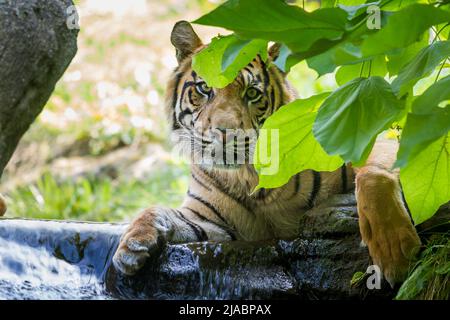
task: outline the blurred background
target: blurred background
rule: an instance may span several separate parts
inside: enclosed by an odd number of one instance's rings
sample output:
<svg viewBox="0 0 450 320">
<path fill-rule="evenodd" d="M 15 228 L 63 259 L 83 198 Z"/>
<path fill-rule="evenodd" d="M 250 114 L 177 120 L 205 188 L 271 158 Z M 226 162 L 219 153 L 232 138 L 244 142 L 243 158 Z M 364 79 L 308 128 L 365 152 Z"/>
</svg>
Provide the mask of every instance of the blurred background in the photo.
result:
<svg viewBox="0 0 450 320">
<path fill-rule="evenodd" d="M 180 206 L 187 189 L 189 174 L 188 165 L 173 156 L 170 147 L 167 122 L 163 111 L 165 88 L 168 77 L 177 64 L 174 50 L 170 43 L 170 33 L 173 26 L 178 20 L 193 20 L 215 8 L 222 1 L 204 0 L 76 0 L 81 20 L 77 55 L 68 70 L 58 84 L 54 93 L 41 115 L 24 137 L 5 171 L 0 190 L 6 196 L 9 209 L 7 217 L 101 221 L 128 221 L 142 209 L 151 205 Z M 303 98 L 322 91 L 336 88 L 333 75 L 325 76 L 316 81 L 317 74 L 302 63 L 291 72 L 289 78 Z M 210 38 L 226 31 L 196 25 L 196 29 L 206 44 Z M 313 2 L 311 6 L 319 6 Z"/>
</svg>

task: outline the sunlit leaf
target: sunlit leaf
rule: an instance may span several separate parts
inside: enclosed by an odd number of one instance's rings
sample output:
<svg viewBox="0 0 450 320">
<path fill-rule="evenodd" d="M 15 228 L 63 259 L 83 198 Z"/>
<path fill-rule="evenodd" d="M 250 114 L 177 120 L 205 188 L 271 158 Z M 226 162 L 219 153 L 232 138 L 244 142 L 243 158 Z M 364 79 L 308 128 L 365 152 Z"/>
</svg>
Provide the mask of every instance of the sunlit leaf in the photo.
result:
<svg viewBox="0 0 450 320">
<path fill-rule="evenodd" d="M 356 165 L 361 165 L 365 162 L 378 134 L 389 127 L 393 121 L 398 119 L 404 110 L 404 102 L 397 99 L 393 93 L 389 84 L 382 77 L 372 77 L 368 78 L 357 78 L 338 89 L 327 98 L 321 107 L 314 125 L 314 135 L 329 155 L 339 155 L 347 162 L 351 162 Z"/>
<path fill-rule="evenodd" d="M 446 203 L 450 198 L 450 134 L 447 135 L 434 142 L 424 149 L 413 159 L 409 161 L 406 167 L 401 169 L 400 176 L 404 194 L 412 215 L 413 219 L 416 224 L 420 224 L 433 216 L 440 206 Z"/>
<path fill-rule="evenodd" d="M 439 107 L 441 102 L 450 99 L 450 75 L 433 85 L 414 101 L 412 108 L 412 113 L 408 115 L 407 121 L 403 131 L 396 165 L 402 167 L 406 165 L 409 161 L 423 150 L 429 145 L 438 139 L 447 134 L 450 129 L 450 106 L 443 108 Z"/>
<path fill-rule="evenodd" d="M 412 111 L 415 113 L 420 114 L 431 113 L 435 111 L 435 107 L 438 106 L 441 102 L 446 101 L 450 99 L 450 75 L 441 79 L 428 88 L 422 95 L 416 98 L 413 104 Z"/>
<path fill-rule="evenodd" d="M 343 66 L 339 68 L 336 74 L 336 81 L 340 86 L 356 78 L 363 76 L 377 76 L 384 77 L 387 73 L 386 61 L 384 55 L 380 55 L 371 60 L 356 64 Z"/>
<path fill-rule="evenodd" d="M 417 41 L 424 32 L 433 25 L 437 25 L 446 22 L 450 21 L 450 12 L 440 9 L 430 5 L 422 4 L 413 4 L 391 15 L 386 26 L 376 33 L 368 37 L 362 44 L 362 51 L 365 56 L 369 56 L 388 52 L 400 48 L 404 48 Z"/>
<path fill-rule="evenodd" d="M 322 0 L 321 3 L 321 8 L 331 8 L 335 6 L 338 0 Z"/>
<path fill-rule="evenodd" d="M 387 68 L 391 77 L 397 75 L 401 69 L 403 67 L 413 59 L 418 53 L 421 50 L 429 44 L 429 33 L 427 30 L 424 34 L 419 41 L 416 42 L 405 48 L 400 49 L 396 52 L 389 55 L 388 56 Z"/>
<path fill-rule="evenodd" d="M 230 0 L 221 5 L 213 11 L 194 21 L 194 23 L 206 25 L 222 27 L 233 31 L 241 37 L 249 39 L 256 38 L 285 43 L 295 52 L 309 49 L 314 43 L 320 39 L 328 39 L 332 40 L 340 38 L 345 31 L 345 26 L 347 22 L 347 14 L 344 10 L 337 8 L 329 8 L 319 9 L 309 13 L 297 6 L 288 5 L 284 1 L 276 0 Z"/>
<path fill-rule="evenodd" d="M 399 96 L 403 96 L 411 88 L 422 78 L 428 76 L 442 61 L 450 56 L 450 41 L 437 41 L 421 50 L 412 61 L 402 68 L 399 73 L 397 78 L 393 81 L 392 86 L 394 90 Z"/>
<path fill-rule="evenodd" d="M 320 105 L 330 93 L 325 93 L 302 100 L 297 100 L 283 107 L 265 122 L 263 129 L 270 130 L 279 130 L 279 157 L 268 163 L 261 163 L 261 158 L 257 156 L 261 149 L 267 147 L 260 140 L 256 149 L 255 158 L 256 160 L 255 167 L 259 172 L 260 179 L 258 188 L 277 188 L 287 183 L 293 175 L 305 170 L 310 169 L 318 171 L 333 171 L 342 166 L 343 162 L 340 157 L 327 155 L 315 138 L 312 133 L 312 128 Z M 279 161 L 279 168 L 275 175 L 265 175 L 262 170 L 263 169 L 274 165 L 273 161 Z M 267 153 L 271 154 L 271 150 Z M 268 144 L 269 149 L 271 145 Z"/>
<path fill-rule="evenodd" d="M 265 58 L 267 55 L 267 41 L 263 40 L 242 40 L 233 35 L 222 37 L 217 37 L 213 39 L 210 45 L 198 53 L 194 56 L 192 65 L 194 70 L 206 81 L 209 86 L 217 88 L 222 88 L 234 81 L 240 70 L 246 66 L 259 54 Z"/>
<path fill-rule="evenodd" d="M 367 3 L 360 3 L 364 1 L 359 1 L 358 4 L 347 5 L 341 2 L 339 4 L 339 8 L 343 9 L 344 10 L 348 13 L 348 19 L 350 20 L 362 14 L 366 14 L 367 13 L 367 9 L 375 4 L 378 8 L 382 1 L 375 1 Z"/>
<path fill-rule="evenodd" d="M 262 55 L 263 60 L 267 60 L 267 46 L 268 42 L 264 40 L 244 40 L 236 38 L 231 44 L 229 44 L 224 53 L 222 61 L 222 72 L 225 74 L 229 73 L 232 74 L 237 74 L 243 68 L 249 64 L 258 54 Z"/>
</svg>

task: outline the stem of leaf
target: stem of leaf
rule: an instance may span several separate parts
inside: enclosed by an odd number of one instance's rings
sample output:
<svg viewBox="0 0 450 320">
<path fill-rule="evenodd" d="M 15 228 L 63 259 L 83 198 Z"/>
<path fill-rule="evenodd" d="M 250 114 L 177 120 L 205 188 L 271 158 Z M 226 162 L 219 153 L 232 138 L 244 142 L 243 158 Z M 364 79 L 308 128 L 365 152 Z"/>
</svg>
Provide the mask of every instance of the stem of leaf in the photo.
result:
<svg viewBox="0 0 450 320">
<path fill-rule="evenodd" d="M 441 71 L 442 71 L 447 59 L 444 59 L 444 60 L 441 65 L 438 71 L 435 81 L 435 83 L 437 82 L 441 73 Z"/>
<path fill-rule="evenodd" d="M 365 61 L 363 61 L 360 71 L 360 77 L 359 75 L 360 79 L 362 76 L 365 64 Z"/>
<path fill-rule="evenodd" d="M 439 35 L 444 29 L 450 25 L 450 23 L 447 23 L 447 24 L 443 26 L 440 30 L 436 32 L 436 34 L 432 42 L 433 43 L 437 40 L 439 39 L 440 41 Z"/>
<path fill-rule="evenodd" d="M 373 60 L 370 60 L 369 68 L 369 72 L 368 77 L 372 76 L 371 75 L 372 64 Z"/>
</svg>

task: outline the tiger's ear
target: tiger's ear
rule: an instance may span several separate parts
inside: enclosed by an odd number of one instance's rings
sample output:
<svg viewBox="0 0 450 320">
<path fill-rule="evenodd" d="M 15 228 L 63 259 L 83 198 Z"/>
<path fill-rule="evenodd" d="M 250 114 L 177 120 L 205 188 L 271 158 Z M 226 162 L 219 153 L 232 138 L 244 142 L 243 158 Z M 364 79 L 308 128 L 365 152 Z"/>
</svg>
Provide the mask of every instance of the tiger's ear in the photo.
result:
<svg viewBox="0 0 450 320">
<path fill-rule="evenodd" d="M 179 63 L 192 54 L 198 48 L 203 45 L 203 43 L 195 32 L 190 23 L 186 21 L 180 21 L 175 24 L 171 36 L 171 41 L 177 51 L 177 58 Z"/>
<path fill-rule="evenodd" d="M 269 60 L 272 62 L 274 62 L 280 57 L 282 45 L 281 43 L 275 43 L 269 48 L 268 52 Z M 285 77 L 289 74 L 288 73 L 283 71 L 277 66 L 276 66 L 273 64 L 280 73 L 282 75 Z"/>
<path fill-rule="evenodd" d="M 281 43 L 275 43 L 270 47 L 268 51 L 269 57 L 270 57 L 272 61 L 274 61 L 279 57 L 280 53 L 280 52 L 282 45 Z"/>
</svg>

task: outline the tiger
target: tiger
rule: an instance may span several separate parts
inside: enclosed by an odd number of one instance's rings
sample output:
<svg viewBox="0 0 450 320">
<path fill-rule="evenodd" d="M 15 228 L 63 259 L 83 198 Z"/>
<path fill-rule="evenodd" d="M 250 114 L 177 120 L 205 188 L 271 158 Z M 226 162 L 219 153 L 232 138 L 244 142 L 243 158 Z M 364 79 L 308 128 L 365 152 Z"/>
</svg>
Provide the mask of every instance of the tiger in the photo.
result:
<svg viewBox="0 0 450 320">
<path fill-rule="evenodd" d="M 417 255 L 421 242 L 410 217 L 400 184 L 398 171 L 393 169 L 398 147 L 396 140 L 378 139 L 365 165 L 357 168 L 347 163 L 334 172 L 320 172 L 306 170 L 297 174 L 285 185 L 279 188 L 254 190 L 258 184 L 258 173 L 247 158 L 240 164 L 215 161 L 191 162 L 188 191 L 180 208 L 167 208 L 156 206 L 146 209 L 132 221 L 122 236 L 112 261 L 116 271 L 131 277 L 141 269 L 157 247 L 164 243 L 182 243 L 212 241 L 220 242 L 233 241 L 254 241 L 274 239 L 294 239 L 298 234 L 300 219 L 303 214 L 332 195 L 355 191 L 359 225 L 363 245 L 367 246 L 374 264 L 380 268 L 386 280 L 393 286 L 404 280 L 410 265 Z M 280 54 L 280 44 L 274 44 L 268 47 L 268 57 L 263 59 L 259 54 L 240 72 L 232 83 L 221 89 L 211 87 L 193 70 L 192 63 L 194 55 L 208 47 L 201 40 L 189 22 L 181 21 L 175 24 L 171 36 L 171 42 L 175 48 L 178 65 L 170 77 L 166 92 L 166 113 L 172 132 L 188 149 L 193 146 L 200 150 L 212 144 L 226 144 L 229 130 L 252 130 L 259 132 L 268 118 L 285 105 L 297 99 L 297 94 L 287 79 L 287 74 L 279 69 L 274 62 Z"/>
</svg>

